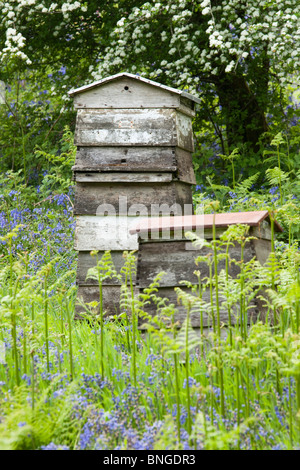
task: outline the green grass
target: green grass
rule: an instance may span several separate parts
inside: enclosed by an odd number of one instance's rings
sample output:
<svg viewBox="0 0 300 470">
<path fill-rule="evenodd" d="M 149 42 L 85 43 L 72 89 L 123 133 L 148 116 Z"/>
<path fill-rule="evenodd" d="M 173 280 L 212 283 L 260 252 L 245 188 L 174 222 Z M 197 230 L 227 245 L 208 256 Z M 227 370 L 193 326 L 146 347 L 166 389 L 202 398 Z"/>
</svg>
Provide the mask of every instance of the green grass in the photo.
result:
<svg viewBox="0 0 300 470">
<path fill-rule="evenodd" d="M 5 364 L 0 364 L 0 449 L 35 449 L 43 447 L 79 449 L 181 449 L 298 449 L 300 441 L 300 367 L 299 302 L 300 298 L 299 271 L 299 253 L 296 245 L 288 246 L 264 267 L 252 261 L 243 265 L 242 275 L 233 281 L 226 271 L 203 281 L 187 293 L 178 288 L 178 301 L 186 306 L 187 320 L 178 332 L 171 323 L 175 306 L 162 305 L 154 318 L 146 313 L 146 301 L 155 295 L 156 282 L 140 297 L 134 297 L 130 288 L 127 292 L 127 314 L 104 320 L 100 312 L 99 321 L 74 320 L 76 288 L 73 284 L 75 270 L 55 271 L 56 257 L 32 274 L 26 274 L 26 263 L 15 260 L 7 243 L 7 254 L 1 260 L 0 313 L 1 317 L 0 338 L 6 345 Z M 217 328 L 206 335 L 196 334 L 189 324 L 189 312 L 198 311 L 200 320 L 201 311 L 210 312 L 212 308 L 201 301 L 201 292 L 218 281 L 219 295 L 226 295 L 228 306 L 233 302 L 233 283 L 241 294 L 243 311 L 238 313 L 237 324 L 233 324 L 225 339 L 221 333 L 224 328 L 217 317 Z M 269 289 L 268 319 L 245 328 L 245 314 L 255 284 Z M 106 254 L 94 272 L 102 280 L 113 273 L 110 257 Z M 130 254 L 123 275 L 123 292 L 134 268 L 134 255 Z M 138 315 L 143 318 L 147 334 L 135 329 L 132 320 Z M 215 243 L 215 263 L 218 264 L 218 254 L 227 247 L 226 236 L 222 245 Z M 231 238 L 244 239 L 238 226 L 235 231 L 231 229 Z M 162 317 L 169 317 L 170 321 L 162 323 Z M 271 321 L 276 312 L 277 324 Z M 5 240 L 15 240 L 8 234 Z"/>
</svg>

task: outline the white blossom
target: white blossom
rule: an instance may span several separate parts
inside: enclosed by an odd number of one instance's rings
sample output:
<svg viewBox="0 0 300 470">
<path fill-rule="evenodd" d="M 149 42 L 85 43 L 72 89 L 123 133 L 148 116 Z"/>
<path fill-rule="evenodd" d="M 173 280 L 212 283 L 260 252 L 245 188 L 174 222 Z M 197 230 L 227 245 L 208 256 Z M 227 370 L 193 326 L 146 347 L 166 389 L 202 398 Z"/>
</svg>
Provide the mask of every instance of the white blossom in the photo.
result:
<svg viewBox="0 0 300 470">
<path fill-rule="evenodd" d="M 208 15 L 210 13 L 210 9 L 211 8 L 207 7 L 203 9 L 202 12 L 203 15 Z"/>
</svg>

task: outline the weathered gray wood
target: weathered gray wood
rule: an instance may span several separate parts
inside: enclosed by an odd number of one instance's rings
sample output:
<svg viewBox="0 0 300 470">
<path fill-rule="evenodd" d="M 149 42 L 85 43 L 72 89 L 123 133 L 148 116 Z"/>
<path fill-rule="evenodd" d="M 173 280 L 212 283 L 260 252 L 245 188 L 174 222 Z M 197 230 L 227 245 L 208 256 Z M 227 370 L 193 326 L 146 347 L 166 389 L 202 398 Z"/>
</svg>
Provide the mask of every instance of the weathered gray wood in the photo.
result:
<svg viewBox="0 0 300 470">
<path fill-rule="evenodd" d="M 174 320 L 181 326 L 187 315 L 187 309 L 179 303 L 178 304 L 177 295 L 173 288 L 167 287 L 165 288 L 161 287 L 156 294 L 157 296 L 168 300 L 168 304 L 174 304 L 176 309 L 175 312 Z M 203 294 L 203 302 L 209 304 L 209 307 L 203 311 L 203 326 L 213 328 L 213 317 L 215 320 L 215 325 L 217 321 L 217 315 L 215 310 L 212 311 L 210 305 L 210 292 L 206 290 Z M 190 312 L 190 320 L 193 327 L 200 328 L 200 304 L 195 303 Z M 258 305 L 253 301 L 250 302 L 251 307 L 248 311 L 247 320 L 248 318 L 248 324 L 255 321 L 259 314 Z M 228 312 L 227 307 L 222 306 L 221 303 L 225 300 L 220 296 L 220 321 L 223 326 L 228 326 Z M 233 306 L 231 312 L 231 317 L 232 325 L 236 324 L 238 320 L 239 310 L 239 304 Z M 153 316 L 157 314 L 157 307 L 153 301 L 145 307 L 145 311 L 149 314 Z M 140 328 L 143 324 L 144 320 L 140 318 L 139 322 Z M 190 293 L 190 292 L 187 288 L 181 287 L 181 289 Z M 166 324 L 171 322 L 166 320 Z M 215 298 L 214 300 L 214 306 L 215 304 Z"/>
<path fill-rule="evenodd" d="M 253 240 L 252 244 L 253 243 L 256 256 L 257 259 L 262 265 L 265 264 L 271 252 L 271 240 L 261 239 L 256 239 L 258 240 Z"/>
<path fill-rule="evenodd" d="M 191 153 L 178 148 L 176 152 L 177 176 L 178 180 L 189 183 L 194 185 L 196 184 L 196 180 L 194 171 L 193 166 L 192 157 Z"/>
<path fill-rule="evenodd" d="M 136 235 L 130 235 L 129 230 L 131 225 L 136 222 L 136 217 L 116 217 L 86 216 L 79 216 L 76 218 L 75 239 L 75 250 L 81 251 L 102 250 L 114 250 L 119 251 L 138 250 L 138 241 Z"/>
<path fill-rule="evenodd" d="M 106 173 L 92 172 L 77 172 L 75 176 L 76 182 L 104 183 L 168 183 L 172 181 L 173 177 L 172 173 L 130 173 L 126 172 L 118 173 L 104 172 Z"/>
<path fill-rule="evenodd" d="M 124 312 L 120 307 L 121 287 L 117 285 L 112 286 L 105 285 L 102 290 L 103 302 L 104 316 L 108 316 L 117 315 Z M 99 303 L 99 299 L 100 295 L 99 287 L 94 285 L 84 285 L 86 286 L 78 285 L 77 299 L 81 298 L 80 299 L 85 303 L 95 302 Z M 84 307 L 80 305 L 79 300 L 76 301 L 75 311 L 77 315 L 77 318 L 79 318 L 81 313 L 85 311 Z M 92 309 L 92 313 L 99 314 L 99 306 L 95 307 L 97 308 Z M 138 295 L 138 290 L 134 288 L 134 295 Z M 128 307 L 128 313 L 130 316 L 130 310 Z"/>
<path fill-rule="evenodd" d="M 177 161 L 176 153 L 180 150 L 173 147 L 125 147 L 121 146 L 119 147 L 78 147 L 73 171 L 90 171 L 94 170 L 109 171 L 141 171 L 145 172 L 152 171 L 177 171 L 176 159 Z"/>
<path fill-rule="evenodd" d="M 78 253 L 77 278 L 77 283 L 82 286 L 87 285 L 98 285 L 98 281 L 91 279 L 86 279 L 87 275 L 89 269 L 95 267 L 97 262 L 96 257 L 90 255 L 90 252 L 82 251 Z M 122 251 L 111 251 L 112 260 L 115 268 L 118 274 L 119 274 L 126 261 Z M 103 285 L 119 285 L 122 283 L 115 277 L 103 281 Z M 99 251 L 98 256 L 99 260 L 100 260 L 105 251 Z M 133 271 L 132 276 L 133 283 L 135 283 L 136 277 Z M 122 276 L 123 281 L 125 281 L 125 275 Z"/>
<path fill-rule="evenodd" d="M 196 115 L 195 111 L 196 103 L 200 104 L 200 99 L 199 101 L 195 101 L 191 100 L 191 97 L 187 98 L 182 95 L 180 97 L 180 106 L 178 109 L 178 110 L 187 115 L 193 117 Z"/>
<path fill-rule="evenodd" d="M 172 93 L 168 90 L 156 87 L 128 77 L 122 77 L 115 81 L 104 84 L 97 88 L 93 88 L 84 92 L 74 96 L 74 108 L 81 108 L 138 108 L 142 107 L 153 108 L 165 107 L 170 108 L 178 108 L 180 105 L 180 95 Z"/>
<path fill-rule="evenodd" d="M 194 173 L 191 153 L 175 147 L 166 148 L 146 147 L 121 147 L 117 149 L 114 147 L 79 147 L 77 151 L 75 163 L 73 170 L 76 180 L 79 172 L 154 172 L 170 172 L 174 173 L 174 177 L 180 181 L 192 184 L 196 184 L 195 174 Z"/>
<path fill-rule="evenodd" d="M 73 90 L 69 91 L 69 95 L 73 97 L 82 97 L 82 100 L 76 101 L 76 106 L 80 107 L 84 106 L 86 92 L 95 91 L 94 99 L 90 99 L 91 106 L 98 99 L 98 107 L 113 105 L 113 107 L 126 107 L 125 104 L 130 107 L 137 107 L 131 103 L 141 100 L 141 106 L 156 107 L 161 107 L 164 101 L 169 97 L 179 97 L 183 106 L 193 109 L 195 103 L 201 103 L 200 99 L 188 93 L 184 90 L 176 89 L 148 79 L 144 77 L 125 72 L 124 72 L 105 78 Z"/>
<path fill-rule="evenodd" d="M 103 302 L 104 316 L 119 314 L 120 312 L 120 286 L 103 286 Z M 79 286 L 78 289 L 77 298 L 84 302 L 86 304 L 92 302 L 99 302 L 99 287 L 94 285 L 88 286 Z M 79 317 L 82 312 L 87 313 L 84 307 L 80 305 L 79 300 L 77 300 L 75 310 L 77 318 Z M 92 313 L 99 314 L 99 307 L 91 308 Z"/>
<path fill-rule="evenodd" d="M 149 231 L 148 233 L 144 232 L 139 234 L 139 239 L 143 242 L 150 240 L 154 242 L 169 241 L 176 240 L 185 239 L 185 233 L 190 232 L 195 233 L 198 237 L 203 238 L 209 241 L 213 239 L 212 229 L 204 229 L 200 227 L 196 230 L 191 230 L 188 226 L 187 228 L 178 229 L 174 230 L 170 230 L 164 229 L 163 232 L 158 232 L 154 230 L 153 232 Z M 216 228 L 216 239 L 219 239 L 222 234 L 224 233 L 224 229 Z M 198 248 L 192 244 L 188 244 L 185 249 L 191 251 L 198 250 Z M 163 235 L 166 234 L 166 236 Z"/>
<path fill-rule="evenodd" d="M 261 222 L 258 227 L 252 227 L 251 234 L 256 237 L 261 239 L 270 240 L 271 240 L 271 228 L 269 223 L 267 223 L 269 222 L 265 220 Z"/>
<path fill-rule="evenodd" d="M 154 279 L 156 275 L 163 271 L 167 273 L 161 278 L 160 287 L 176 286 L 180 286 L 182 281 L 186 280 L 195 284 L 199 282 L 194 272 L 195 270 L 199 270 L 201 275 L 201 279 L 209 277 L 209 266 L 205 261 L 196 263 L 197 256 L 205 256 L 208 260 L 212 258 L 212 250 L 206 246 L 199 250 L 188 250 L 185 249 L 192 243 L 183 241 L 152 243 L 139 243 L 137 285 L 142 289 L 148 287 Z M 251 242 L 245 245 L 244 254 L 244 262 L 250 261 L 255 255 L 253 244 Z M 239 262 L 241 258 L 241 249 L 237 242 L 230 249 L 229 253 L 230 259 L 234 259 Z M 229 275 L 235 278 L 239 274 L 240 270 L 239 266 L 234 263 L 230 263 L 229 270 Z M 218 270 L 225 269 L 225 259 L 218 261 Z M 214 276 L 214 264 L 211 269 Z"/>
<path fill-rule="evenodd" d="M 176 229 L 175 233 L 174 230 L 164 230 L 164 233 L 167 233 L 168 240 L 179 239 L 183 239 L 186 232 L 191 232 L 195 233 L 198 237 L 206 239 L 207 241 L 211 241 L 213 238 L 213 232 L 212 228 L 205 229 L 200 227 L 196 230 L 191 230 L 188 226 L 186 229 Z M 267 227 L 261 229 L 258 227 L 250 227 L 249 231 L 247 236 L 251 236 L 256 237 L 260 240 L 265 240 L 266 244 L 261 244 L 262 248 L 259 249 L 264 250 L 263 245 L 267 251 L 271 244 L 269 236 L 271 237 L 271 233 Z M 153 232 L 149 231 L 148 233 L 139 233 L 139 239 L 143 242 L 150 240 L 154 242 L 160 242 L 165 240 L 164 236 L 153 230 Z M 226 229 L 227 228 L 217 228 L 215 233 L 216 239 L 219 239 Z M 191 244 L 186 247 L 186 249 L 191 251 L 199 249 L 192 244 Z M 261 236 L 263 238 L 258 238 Z M 266 254 L 262 256 L 266 256 Z"/>
<path fill-rule="evenodd" d="M 120 286 L 103 286 L 103 308 L 106 316 L 116 315 L 120 313 Z M 173 288 L 160 288 L 156 296 L 168 299 L 167 303 L 172 303 L 175 307 L 175 320 L 179 328 L 186 318 L 187 314 L 185 307 L 178 303 L 177 296 Z M 99 302 L 99 286 L 89 285 L 91 286 L 79 286 L 77 297 L 81 299 L 84 303 Z M 210 294 L 206 291 L 203 295 L 203 301 L 209 305 L 203 312 L 203 327 L 213 328 L 213 318 L 216 325 L 216 311 L 211 311 L 210 302 Z M 255 321 L 263 316 L 265 312 L 260 302 L 256 303 L 252 300 L 251 307 L 248 311 L 248 324 Z M 190 318 L 192 326 L 196 328 L 200 328 L 200 311 L 199 304 L 195 303 L 190 313 Z M 220 318 L 222 326 L 228 326 L 228 313 L 226 307 L 220 307 Z M 238 321 L 239 311 L 239 304 L 231 308 L 231 320 L 233 326 Z M 153 303 L 145 305 L 145 311 L 149 314 L 153 316 L 158 313 L 157 306 Z M 80 318 L 81 313 L 87 311 L 77 302 L 75 309 L 77 318 Z M 99 314 L 99 307 L 91 308 L 93 314 Z M 140 329 L 146 321 L 140 317 L 139 322 Z M 167 326 L 171 321 L 166 318 L 164 320 Z M 130 307 L 127 312 L 130 316 Z M 181 289 L 187 291 L 186 287 Z M 225 300 L 221 298 L 220 301 Z"/>
<path fill-rule="evenodd" d="M 176 119 L 177 141 L 177 146 L 188 151 L 193 152 L 194 150 L 194 143 L 193 138 L 192 123 L 191 118 L 180 112 L 176 112 Z"/>
<path fill-rule="evenodd" d="M 191 119 L 187 116 L 181 113 L 171 109 L 133 109 L 129 111 L 125 109 L 112 110 L 100 109 L 79 109 L 77 113 L 77 119 L 74 142 L 78 146 L 174 146 L 182 148 L 191 152 L 194 150 Z"/>
<path fill-rule="evenodd" d="M 168 183 L 145 183 L 141 184 L 135 183 L 77 183 L 75 190 L 75 195 L 74 214 L 79 215 L 102 215 L 106 205 L 111 216 L 113 210 L 118 215 L 125 215 L 134 216 L 139 212 L 143 217 L 151 216 L 159 216 L 161 212 L 168 213 L 169 207 L 173 206 L 172 209 L 173 215 L 181 215 L 184 204 L 192 206 L 192 197 L 191 186 L 185 183 L 179 182 L 172 182 Z"/>
</svg>

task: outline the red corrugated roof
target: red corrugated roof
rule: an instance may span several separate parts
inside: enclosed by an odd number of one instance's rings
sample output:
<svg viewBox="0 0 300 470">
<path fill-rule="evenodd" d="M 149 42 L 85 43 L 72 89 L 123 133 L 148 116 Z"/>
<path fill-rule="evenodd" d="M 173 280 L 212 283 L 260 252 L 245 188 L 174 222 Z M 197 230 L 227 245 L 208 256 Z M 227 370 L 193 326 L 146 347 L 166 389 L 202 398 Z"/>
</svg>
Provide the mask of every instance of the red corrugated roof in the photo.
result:
<svg viewBox="0 0 300 470">
<path fill-rule="evenodd" d="M 135 227 L 130 230 L 131 234 L 152 232 L 158 232 L 163 229 L 168 230 L 195 230 L 198 228 L 212 228 L 214 214 L 205 214 L 201 215 L 195 215 L 168 217 L 151 217 L 140 220 Z M 257 226 L 264 220 L 269 218 L 269 211 L 252 211 L 248 212 L 236 212 L 215 214 L 215 227 L 228 227 L 229 225 L 244 224 L 251 226 Z M 283 231 L 282 227 L 275 220 L 274 225 L 275 231 Z"/>
</svg>

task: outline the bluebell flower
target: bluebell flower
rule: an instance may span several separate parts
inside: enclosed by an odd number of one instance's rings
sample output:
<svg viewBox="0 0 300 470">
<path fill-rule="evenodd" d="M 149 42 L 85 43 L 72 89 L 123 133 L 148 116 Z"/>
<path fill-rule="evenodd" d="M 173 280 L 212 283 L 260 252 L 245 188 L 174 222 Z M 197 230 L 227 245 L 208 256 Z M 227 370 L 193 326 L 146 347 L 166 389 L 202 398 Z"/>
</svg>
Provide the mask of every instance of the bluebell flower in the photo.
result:
<svg viewBox="0 0 300 470">
<path fill-rule="evenodd" d="M 189 378 L 189 386 L 192 387 L 192 386 L 197 384 L 196 380 L 194 378 L 190 377 Z M 187 381 L 185 380 L 187 379 L 184 379 L 183 386 L 183 388 L 186 388 Z"/>
<path fill-rule="evenodd" d="M 274 446 L 273 445 L 272 450 L 282 450 L 282 448 L 280 444 L 278 444 Z"/>
<path fill-rule="evenodd" d="M 19 422 L 18 425 L 18 427 L 23 427 L 27 425 L 27 423 L 25 422 Z"/>
<path fill-rule="evenodd" d="M 151 353 L 152 354 L 148 355 L 145 361 L 145 364 L 148 365 L 152 363 L 154 363 L 152 362 L 158 358 L 159 357 Z"/>
<path fill-rule="evenodd" d="M 41 450 L 70 450 L 68 446 L 62 445 L 57 445 L 52 442 L 51 443 L 45 446 L 41 446 Z"/>
<path fill-rule="evenodd" d="M 61 389 L 54 391 L 53 396 L 53 398 L 58 398 L 62 397 L 65 393 L 65 389 L 61 388 L 63 389 Z"/>
<path fill-rule="evenodd" d="M 18 195 L 21 193 L 18 191 L 12 190 L 9 192 L 9 196 Z"/>
<path fill-rule="evenodd" d="M 278 191 L 278 186 L 274 186 L 276 187 L 272 187 L 269 191 L 270 194 L 273 195 Z"/>
<path fill-rule="evenodd" d="M 65 66 L 61 66 L 60 70 L 58 71 L 61 75 L 65 75 L 66 71 L 66 67 Z"/>
<path fill-rule="evenodd" d="M 30 386 L 31 384 L 31 376 L 24 374 L 22 376 L 22 380 L 26 381 L 27 385 Z"/>
</svg>

